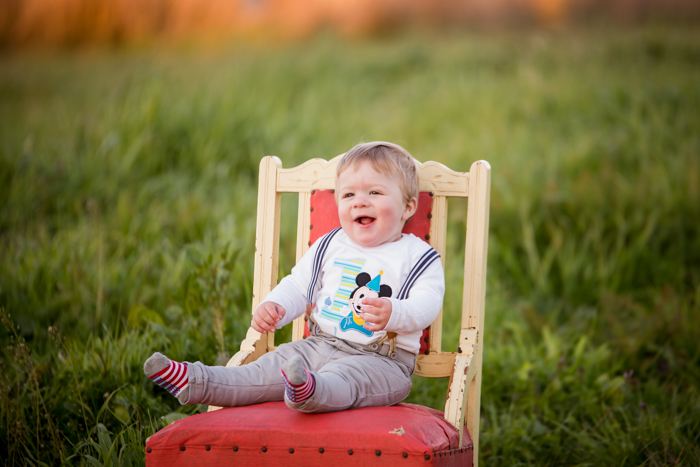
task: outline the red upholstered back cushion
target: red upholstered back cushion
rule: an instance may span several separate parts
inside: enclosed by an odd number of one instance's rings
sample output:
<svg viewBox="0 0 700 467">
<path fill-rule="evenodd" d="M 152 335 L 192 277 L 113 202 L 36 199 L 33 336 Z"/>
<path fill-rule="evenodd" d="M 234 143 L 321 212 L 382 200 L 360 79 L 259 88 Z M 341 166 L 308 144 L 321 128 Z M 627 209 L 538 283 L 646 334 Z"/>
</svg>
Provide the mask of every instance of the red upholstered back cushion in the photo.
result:
<svg viewBox="0 0 700 467">
<path fill-rule="evenodd" d="M 312 190 L 310 201 L 310 230 L 309 247 L 321 237 L 335 228 L 340 227 L 340 224 L 334 190 Z M 432 216 L 433 196 L 431 192 L 419 192 L 418 208 L 415 214 L 403 228 L 402 233 L 410 233 L 423 240 L 428 242 Z M 429 346 L 429 327 L 423 333 L 420 343 L 420 353 L 427 353 Z M 308 337 L 310 333 L 305 323 L 304 335 Z"/>
<path fill-rule="evenodd" d="M 340 225 L 334 194 L 334 190 L 312 190 L 311 195 L 310 232 L 309 245 L 315 243 L 319 238 Z M 432 208 L 433 200 L 432 193 L 424 192 L 420 192 L 419 196 L 417 212 L 409 222 L 404 226 L 403 233 L 411 233 L 427 242 L 429 239 L 430 225 L 432 216 Z"/>
</svg>

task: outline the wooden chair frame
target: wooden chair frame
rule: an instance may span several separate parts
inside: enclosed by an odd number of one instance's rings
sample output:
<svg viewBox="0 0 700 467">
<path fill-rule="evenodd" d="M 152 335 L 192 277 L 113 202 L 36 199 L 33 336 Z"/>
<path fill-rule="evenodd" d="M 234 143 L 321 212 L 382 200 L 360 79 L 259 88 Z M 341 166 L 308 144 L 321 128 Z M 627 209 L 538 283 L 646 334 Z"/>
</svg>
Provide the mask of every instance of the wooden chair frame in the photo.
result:
<svg viewBox="0 0 700 467">
<path fill-rule="evenodd" d="M 446 257 L 447 197 L 468 197 L 461 331 L 456 352 L 443 352 L 441 347 L 442 335 L 442 310 L 430 328 L 429 353 L 417 355 L 415 374 L 426 377 L 450 377 L 444 413 L 446 419 L 460 431 L 460 448 L 463 441 L 463 426 L 467 427 L 473 443 L 474 465 L 478 465 L 478 452 L 482 358 L 490 194 L 490 165 L 485 161 L 475 161 L 468 173 L 456 172 L 437 162 L 416 162 L 420 179 L 420 190 L 432 192 L 433 202 L 429 244 L 440 254 L 443 265 Z M 312 159 L 294 168 L 284 169 L 279 158 L 267 155 L 260 163 L 252 311 L 256 310 L 260 302 L 277 285 L 278 273 L 281 193 L 299 193 L 296 261 L 309 249 L 310 210 L 311 190 L 335 189 L 335 172 L 340 156 L 328 161 L 321 159 Z M 237 366 L 252 362 L 265 353 L 275 350 L 274 334 L 261 334 L 250 327 L 238 353 L 231 358 L 226 366 Z M 293 322 L 292 340 L 303 339 L 304 324 L 303 316 Z M 210 411 L 220 409 L 211 406 Z"/>
</svg>

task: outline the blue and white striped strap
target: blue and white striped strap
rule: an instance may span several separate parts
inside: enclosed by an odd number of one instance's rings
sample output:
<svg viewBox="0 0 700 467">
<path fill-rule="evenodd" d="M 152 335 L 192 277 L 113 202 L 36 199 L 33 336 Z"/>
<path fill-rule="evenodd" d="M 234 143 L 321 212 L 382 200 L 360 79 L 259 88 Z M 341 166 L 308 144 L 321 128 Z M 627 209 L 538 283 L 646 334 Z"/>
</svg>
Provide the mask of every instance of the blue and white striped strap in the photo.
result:
<svg viewBox="0 0 700 467">
<path fill-rule="evenodd" d="M 307 303 L 312 304 L 313 302 L 313 295 L 322 266 L 324 256 L 329 245 L 332 239 L 342 228 L 338 227 L 325 235 L 318 240 L 319 246 L 315 253 L 312 274 L 311 279 L 307 293 Z"/>
<path fill-rule="evenodd" d="M 440 256 L 435 249 L 431 248 L 423 254 L 423 255 L 414 266 L 409 273 L 397 296 L 397 299 L 402 300 L 407 298 L 411 289 L 420 275 L 426 270 L 431 263 L 440 257 Z"/>
</svg>

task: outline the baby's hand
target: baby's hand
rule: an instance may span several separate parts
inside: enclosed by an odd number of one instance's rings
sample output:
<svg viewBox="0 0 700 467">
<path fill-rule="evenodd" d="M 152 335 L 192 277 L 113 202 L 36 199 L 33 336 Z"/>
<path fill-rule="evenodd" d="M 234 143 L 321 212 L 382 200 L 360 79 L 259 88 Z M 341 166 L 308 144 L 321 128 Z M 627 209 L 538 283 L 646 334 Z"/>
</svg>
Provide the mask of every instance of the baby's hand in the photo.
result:
<svg viewBox="0 0 700 467">
<path fill-rule="evenodd" d="M 393 308 L 390 300 L 383 298 L 364 298 L 362 301 L 361 314 L 360 316 L 366 323 L 362 326 L 369 331 L 380 331 L 384 329 L 389 322 Z"/>
<path fill-rule="evenodd" d="M 281 306 L 272 302 L 263 302 L 256 310 L 253 316 L 252 323 L 252 327 L 257 331 L 263 334 L 270 332 L 274 333 L 276 324 L 285 316 L 286 310 Z"/>
</svg>

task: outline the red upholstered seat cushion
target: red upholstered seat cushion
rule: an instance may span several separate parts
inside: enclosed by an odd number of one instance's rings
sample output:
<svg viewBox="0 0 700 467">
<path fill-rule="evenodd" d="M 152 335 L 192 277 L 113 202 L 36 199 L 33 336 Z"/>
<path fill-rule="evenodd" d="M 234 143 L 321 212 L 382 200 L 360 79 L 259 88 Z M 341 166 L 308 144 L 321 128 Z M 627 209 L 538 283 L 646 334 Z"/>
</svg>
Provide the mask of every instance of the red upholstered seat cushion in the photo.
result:
<svg viewBox="0 0 700 467">
<path fill-rule="evenodd" d="M 194 466 L 253 465 L 394 465 L 471 465 L 473 453 L 469 436 L 465 429 L 463 449 L 459 449 L 459 435 L 456 429 L 443 418 L 442 412 L 418 405 L 402 404 L 391 407 L 374 407 L 322 414 L 306 414 L 290 409 L 282 402 L 270 402 L 251 406 L 224 409 L 213 412 L 195 415 L 176 422 L 153 435 L 147 441 L 146 463 L 148 467 L 182 465 Z"/>
</svg>

